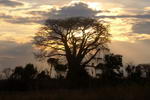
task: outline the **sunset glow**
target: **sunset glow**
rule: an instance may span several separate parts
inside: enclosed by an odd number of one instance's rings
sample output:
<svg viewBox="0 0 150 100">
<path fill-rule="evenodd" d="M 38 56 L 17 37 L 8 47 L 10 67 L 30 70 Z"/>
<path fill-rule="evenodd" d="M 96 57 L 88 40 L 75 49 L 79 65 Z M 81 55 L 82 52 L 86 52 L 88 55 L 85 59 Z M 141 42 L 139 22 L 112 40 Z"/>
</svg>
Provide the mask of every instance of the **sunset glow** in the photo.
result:
<svg viewBox="0 0 150 100">
<path fill-rule="evenodd" d="M 87 17 L 94 17 L 100 20 L 106 24 L 107 25 L 109 25 L 109 31 L 111 35 L 112 33 L 111 41 L 112 39 L 112 44 L 117 45 L 114 43 L 136 44 L 137 48 L 141 45 L 142 45 L 149 50 L 150 50 L 150 48 L 145 46 L 150 43 L 150 32 L 149 28 L 150 22 L 150 5 L 149 7 L 150 2 L 148 1 L 144 1 L 140 0 L 136 1 L 126 0 L 126 2 L 124 2 L 116 0 L 117 1 L 109 0 L 30 0 L 6 0 L 8 1 L 12 1 L 10 5 L 9 2 L 0 2 L 0 42 L 3 44 L 0 44 L 0 55 L 4 55 L 0 57 L 0 62 L 4 61 L 4 56 L 8 56 L 12 56 L 13 55 L 12 61 L 14 60 L 13 58 L 18 59 L 18 58 L 12 54 L 8 55 L 3 52 L 11 45 L 12 47 L 17 45 L 17 46 L 21 44 L 23 45 L 30 44 L 30 45 L 32 49 L 32 43 L 33 37 L 38 30 L 39 28 L 44 22 L 47 18 L 54 18 L 54 19 L 80 16 Z M 116 48 L 122 48 L 118 44 L 114 49 L 112 45 L 112 50 L 115 52 L 121 53 L 125 51 L 120 51 L 121 49 L 117 51 Z M 146 57 L 141 62 L 145 63 L 149 62 L 145 59 L 147 58 L 150 58 L 150 54 L 146 53 Z M 1 64 L 0 66 L 7 66 L 7 64 Z M 128 48 L 126 44 L 123 48 Z M 129 57 L 130 59 L 130 55 L 126 55 L 128 59 Z M 5 49 L 1 49 L 3 47 L 7 48 Z M 135 59 L 135 63 L 136 61 L 138 62 L 139 61 Z M 139 53 L 140 52 L 135 53 L 138 55 Z M 145 55 L 144 51 L 142 55 Z M 25 63 L 24 60 L 23 63 Z"/>
<path fill-rule="evenodd" d="M 95 9 L 93 10 L 97 10 L 97 11 L 102 9 L 102 5 L 100 3 L 96 2 L 92 3 L 93 2 L 89 2 L 88 4 L 90 8 Z"/>
</svg>

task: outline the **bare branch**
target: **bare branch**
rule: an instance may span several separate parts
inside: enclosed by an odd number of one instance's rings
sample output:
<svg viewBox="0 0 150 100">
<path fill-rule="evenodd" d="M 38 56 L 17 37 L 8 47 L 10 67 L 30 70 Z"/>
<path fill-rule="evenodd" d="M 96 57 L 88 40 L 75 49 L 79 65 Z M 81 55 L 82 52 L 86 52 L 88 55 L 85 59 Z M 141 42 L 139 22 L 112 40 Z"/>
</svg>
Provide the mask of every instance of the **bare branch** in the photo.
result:
<svg viewBox="0 0 150 100">
<path fill-rule="evenodd" d="M 100 50 L 99 48 L 93 55 L 92 57 L 91 55 L 91 58 L 82 64 L 84 65 L 88 64 L 93 58 L 94 60 L 94 58 Z"/>
</svg>

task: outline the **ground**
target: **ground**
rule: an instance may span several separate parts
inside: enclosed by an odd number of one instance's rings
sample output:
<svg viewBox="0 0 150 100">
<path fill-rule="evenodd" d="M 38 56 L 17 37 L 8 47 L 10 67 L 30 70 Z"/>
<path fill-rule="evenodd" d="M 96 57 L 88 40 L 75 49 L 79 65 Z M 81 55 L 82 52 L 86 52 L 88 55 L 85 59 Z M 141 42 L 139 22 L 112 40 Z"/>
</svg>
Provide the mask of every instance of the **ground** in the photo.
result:
<svg viewBox="0 0 150 100">
<path fill-rule="evenodd" d="M 150 87 L 148 86 L 136 85 L 132 85 L 130 86 L 108 86 L 92 89 L 59 89 L 55 90 L 39 91 L 34 91 L 14 92 L 6 91 L 8 92 L 0 92 L 0 100 L 149 100 L 150 96 L 149 94 L 150 92 Z"/>
</svg>

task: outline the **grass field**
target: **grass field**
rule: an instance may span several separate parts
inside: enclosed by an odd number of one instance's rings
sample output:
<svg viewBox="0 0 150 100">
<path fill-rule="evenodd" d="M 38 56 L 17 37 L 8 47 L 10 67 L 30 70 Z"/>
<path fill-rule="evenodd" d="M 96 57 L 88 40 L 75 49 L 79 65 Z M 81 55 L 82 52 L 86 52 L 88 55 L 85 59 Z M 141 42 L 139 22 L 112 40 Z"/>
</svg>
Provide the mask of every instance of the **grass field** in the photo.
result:
<svg viewBox="0 0 150 100">
<path fill-rule="evenodd" d="M 118 86 L 112 87 L 113 86 L 109 87 L 103 87 L 96 89 L 76 89 L 72 90 L 66 89 L 61 89 L 45 91 L 36 91 L 28 92 L 30 91 L 22 92 L 0 92 L 0 100 L 150 100 L 150 87 L 144 86 L 127 86 L 121 87 L 123 86 Z"/>
</svg>

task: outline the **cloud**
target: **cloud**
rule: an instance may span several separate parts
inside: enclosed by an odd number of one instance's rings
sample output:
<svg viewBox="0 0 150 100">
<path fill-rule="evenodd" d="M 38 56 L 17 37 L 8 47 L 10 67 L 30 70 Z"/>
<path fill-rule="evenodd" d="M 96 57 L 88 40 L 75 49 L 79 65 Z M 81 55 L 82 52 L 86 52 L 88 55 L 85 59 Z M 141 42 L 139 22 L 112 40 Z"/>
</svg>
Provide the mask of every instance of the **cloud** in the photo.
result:
<svg viewBox="0 0 150 100">
<path fill-rule="evenodd" d="M 136 41 L 135 43 L 126 42 L 116 41 L 112 41 L 111 45 L 110 43 L 111 52 L 119 54 L 122 54 L 123 56 L 123 60 L 126 62 L 124 63 L 129 63 L 131 62 L 136 64 L 145 63 L 150 63 L 150 55 L 149 53 L 150 49 L 150 45 L 149 47 L 150 40 L 138 40 L 140 41 Z"/>
<path fill-rule="evenodd" d="M 101 13 L 101 14 L 105 12 L 109 13 L 108 11 L 102 10 L 94 10 L 91 8 L 88 7 L 90 6 L 86 3 L 82 2 L 78 2 L 74 3 L 71 3 L 73 4 L 63 6 L 58 9 L 54 8 L 48 10 L 50 11 L 44 10 L 42 10 L 42 11 L 38 9 L 36 10 L 32 10 L 24 12 L 28 15 L 28 17 L 18 16 L 14 16 L 2 13 L 0 13 L 0 18 L 5 20 L 6 21 L 10 23 L 19 24 L 29 24 L 34 23 L 43 24 L 43 23 L 47 18 L 56 19 L 72 17 L 90 17 L 99 18 L 97 19 L 102 18 L 100 19 L 109 18 L 113 19 L 116 18 L 128 18 L 145 19 L 149 19 L 150 17 L 150 13 L 146 13 L 146 12 L 139 15 L 140 14 L 136 15 L 120 15 L 112 16 L 104 15 L 96 16 L 96 15 Z M 111 14 L 111 11 L 110 12 Z"/>
<path fill-rule="evenodd" d="M 32 45 L 31 43 L 19 44 L 15 42 L 5 41 L 0 41 L 0 46 L 1 44 L 0 51 L 0 62 L 1 66 L 0 70 L 4 68 L 11 67 L 11 68 L 19 65 L 23 65 L 29 62 L 35 61 L 34 60 L 32 52 Z"/>
<path fill-rule="evenodd" d="M 21 6 L 25 5 L 21 2 L 12 0 L 0 0 L 0 5 L 3 6 L 12 7 Z"/>
<path fill-rule="evenodd" d="M 98 11 L 94 10 L 91 8 L 89 8 L 88 4 L 81 2 L 77 2 L 79 3 L 72 3 L 72 4 L 61 7 L 58 9 L 54 9 L 56 8 L 51 9 L 48 13 L 48 11 L 39 11 L 38 9 L 33 11 L 28 11 L 25 13 L 30 15 L 30 17 L 14 16 L 2 13 L 0 13 L 0 18 L 1 18 L 10 23 L 19 24 L 25 24 L 36 23 L 40 24 L 44 22 L 47 18 L 56 19 L 60 18 L 77 17 L 94 17 L 99 13 L 104 12 L 102 11 Z"/>
<path fill-rule="evenodd" d="M 44 19 L 44 17 L 39 17 L 37 16 L 33 17 L 29 17 L 15 16 L 2 13 L 0 13 L 0 19 L 2 19 L 7 22 L 15 24 L 25 24 L 38 23 L 40 24 L 43 23 Z"/>
<path fill-rule="evenodd" d="M 4 13 L 0 13 L 0 18 L 3 19 L 11 19 L 13 17 L 11 15 L 7 15 Z"/>
<path fill-rule="evenodd" d="M 128 8 L 137 8 L 141 9 L 145 7 L 145 6 L 149 6 L 150 1 L 148 0 L 104 0 L 102 1 L 111 3 L 115 4 L 119 4 L 123 6 L 121 7 Z"/>
<path fill-rule="evenodd" d="M 49 18 L 60 18 L 75 17 L 81 16 L 83 17 L 87 17 L 102 18 L 133 18 L 148 19 L 150 18 L 150 12 L 148 11 L 144 11 L 143 9 L 143 13 L 138 14 L 136 13 L 133 14 L 135 15 L 131 14 L 133 15 L 128 14 L 120 15 L 116 15 L 108 16 L 107 14 L 105 15 L 102 14 L 106 12 L 109 13 L 111 13 L 111 8 L 110 11 L 106 10 L 108 11 L 104 10 L 93 10 L 93 9 L 89 7 L 88 3 L 84 2 L 76 2 L 69 5 L 65 6 L 64 6 L 58 9 L 55 9 L 51 10 L 49 14 L 48 13 L 40 12 L 39 13 L 40 14 L 49 16 Z M 98 16 L 96 15 L 101 14 L 103 15 Z M 35 15 L 36 12 L 34 12 Z M 38 15 L 38 11 L 37 13 Z"/>
<path fill-rule="evenodd" d="M 133 18 L 146 19 L 150 19 L 150 14 L 142 14 L 140 15 L 124 15 L 110 16 L 105 15 L 97 16 L 95 17 L 97 18 Z"/>
<path fill-rule="evenodd" d="M 33 63 L 38 69 L 42 69 L 49 68 L 49 65 L 48 67 L 47 63 L 42 62 L 42 63 L 37 61 L 34 56 L 33 54 L 33 50 L 34 50 L 32 46 L 32 43 L 30 42 L 22 44 L 16 43 L 17 42 L 7 41 L 1 41 L 0 39 L 0 71 L 4 69 L 5 68 L 15 68 L 17 66 L 23 66 L 29 63 Z"/>
<path fill-rule="evenodd" d="M 146 34 L 150 34 L 150 29 L 149 25 L 150 27 L 150 22 L 144 21 L 143 22 L 139 22 L 135 24 L 134 24 L 132 28 L 133 32 L 137 33 Z"/>
<path fill-rule="evenodd" d="M 71 4 L 60 7 L 59 8 L 59 9 L 54 8 L 49 11 L 50 12 L 44 11 L 31 11 L 27 13 L 35 16 L 40 16 L 49 18 L 54 19 L 66 18 L 71 17 L 94 17 L 99 13 L 104 12 L 100 10 L 97 10 L 99 11 L 94 10 L 91 8 L 88 7 L 90 6 L 86 3 L 82 2 L 74 2 L 76 3 L 71 3 Z"/>
<path fill-rule="evenodd" d="M 40 16 L 45 17 L 43 16 L 48 16 L 49 12 L 45 11 L 31 11 L 26 14 L 30 14 L 34 16 Z"/>
<path fill-rule="evenodd" d="M 49 18 L 53 18 L 51 19 L 56 18 L 61 18 L 76 17 L 80 16 L 83 17 L 95 17 L 97 14 L 103 12 L 99 10 L 99 11 L 94 10 L 91 8 L 89 8 L 88 4 L 81 2 L 77 2 L 79 3 L 75 3 L 68 6 L 65 6 L 61 8 L 58 10 L 55 9 L 50 12 L 49 14 Z"/>
<path fill-rule="evenodd" d="M 10 23 L 17 24 L 29 24 L 36 23 L 40 24 L 44 22 L 44 19 L 40 17 L 16 17 L 12 19 L 6 19 L 5 21 Z"/>
<path fill-rule="evenodd" d="M 102 10 L 95 10 L 91 8 L 90 7 L 89 3 L 85 2 L 73 2 L 71 3 L 63 6 L 59 6 L 59 8 L 55 8 L 55 7 L 51 9 L 51 8 L 48 8 L 44 10 L 37 9 L 32 9 L 32 6 L 30 10 L 23 11 L 24 13 L 25 14 L 29 16 L 17 16 L 15 15 L 16 11 L 13 15 L 9 15 L 9 13 L 5 14 L 4 13 L 0 13 L 0 18 L 5 20 L 6 21 L 10 23 L 19 24 L 29 24 L 34 23 L 43 24 L 44 21 L 48 18 L 54 19 L 59 18 L 76 17 L 82 16 L 83 17 L 91 17 L 104 19 L 105 18 L 112 18 L 110 19 L 119 18 L 129 18 L 146 19 L 150 19 L 150 15 L 149 10 L 145 11 L 143 9 L 143 13 L 139 14 L 129 15 L 128 14 L 124 15 L 118 15 L 114 16 L 110 15 L 109 17 L 109 13 L 112 13 L 110 8 L 110 12 L 108 12 L 107 10 L 108 15 L 104 15 L 102 14 L 106 12 L 106 11 Z M 16 1 L 17 0 L 0 0 L 0 5 L 13 7 L 18 6 L 20 6 L 24 4 L 24 3 Z M 127 3 L 117 0 L 118 2 L 122 4 Z M 98 16 L 95 15 L 101 14 L 103 15 Z M 110 2 L 114 2 L 111 0 L 110 0 Z M 39 6 L 40 9 L 40 6 L 44 6 L 42 5 Z M 48 11 L 47 11 L 48 9 L 50 10 Z M 140 10 L 138 9 L 137 9 L 138 11 Z M 130 2 L 133 3 L 135 2 Z M 126 7 L 125 9 L 127 9 Z M 146 3 L 146 0 L 145 1 Z"/>
</svg>

